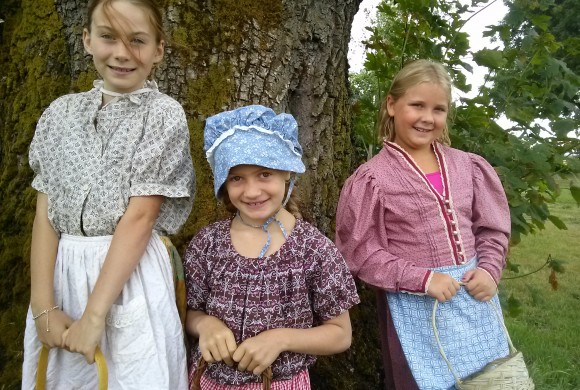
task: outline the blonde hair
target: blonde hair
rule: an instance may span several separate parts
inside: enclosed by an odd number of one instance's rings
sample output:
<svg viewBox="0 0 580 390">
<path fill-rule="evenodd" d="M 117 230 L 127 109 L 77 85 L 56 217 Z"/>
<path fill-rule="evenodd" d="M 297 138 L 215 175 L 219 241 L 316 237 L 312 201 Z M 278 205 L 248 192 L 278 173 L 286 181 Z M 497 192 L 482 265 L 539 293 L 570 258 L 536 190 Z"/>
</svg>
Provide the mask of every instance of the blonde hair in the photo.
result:
<svg viewBox="0 0 580 390">
<path fill-rule="evenodd" d="M 419 59 L 406 64 L 398 73 L 393 80 L 389 91 L 383 102 L 379 111 L 378 128 L 379 141 L 394 141 L 395 135 L 394 117 L 390 116 L 387 109 L 387 97 L 389 96 L 395 101 L 402 97 L 409 89 L 423 83 L 432 83 L 440 86 L 446 93 L 448 97 L 448 107 L 450 111 L 452 107 L 452 80 L 446 68 L 441 63 L 423 59 Z M 447 122 L 438 141 L 449 146 L 450 144 L 448 124 Z M 448 114 L 447 119 L 451 116 Z"/>
</svg>

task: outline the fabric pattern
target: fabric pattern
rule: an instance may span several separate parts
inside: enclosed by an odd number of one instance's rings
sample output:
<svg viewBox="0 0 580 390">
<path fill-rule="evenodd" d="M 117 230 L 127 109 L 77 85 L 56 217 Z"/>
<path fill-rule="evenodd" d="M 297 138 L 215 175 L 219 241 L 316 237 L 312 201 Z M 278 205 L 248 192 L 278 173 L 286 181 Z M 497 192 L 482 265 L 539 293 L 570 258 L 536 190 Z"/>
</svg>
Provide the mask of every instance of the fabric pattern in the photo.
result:
<svg viewBox="0 0 580 390">
<path fill-rule="evenodd" d="M 220 113 L 207 119 L 204 132 L 204 148 L 208 162 L 214 174 L 214 190 L 216 198 L 231 168 L 242 164 L 257 165 L 273 169 L 301 173 L 305 172 L 305 167 L 301 159 L 302 155 L 302 148 L 298 141 L 298 125 L 292 115 L 283 113 L 278 115 L 271 109 L 260 105 L 252 105 Z"/>
<path fill-rule="evenodd" d="M 201 230 L 189 244 L 184 257 L 188 307 L 192 310 L 199 310 L 221 319 L 233 332 L 237 343 L 272 328 L 310 328 L 337 316 L 359 302 L 354 282 L 341 255 L 331 241 L 310 224 L 298 219 L 286 242 L 273 254 L 260 259 L 247 258 L 238 254 L 232 244 L 230 235 L 231 219 L 212 224 Z M 274 381 L 287 380 L 314 363 L 315 356 L 287 352 L 283 352 L 272 365 Z M 259 377 L 247 372 L 240 372 L 221 362 L 209 365 L 205 373 L 211 380 L 221 384 L 237 385 L 260 381 Z M 193 371 L 200 357 L 199 347 L 195 345 L 192 349 Z"/>
<path fill-rule="evenodd" d="M 342 190 L 337 210 L 336 244 L 343 254 L 352 273 L 366 283 L 384 290 L 394 292 L 403 291 L 421 294 L 426 292 L 427 284 L 432 268 L 463 263 L 477 254 L 479 260 L 478 267 L 487 271 L 497 284 L 501 276 L 511 229 L 509 209 L 503 187 L 493 168 L 482 157 L 435 143 L 444 185 L 443 195 L 436 191 L 408 154 L 401 150 L 387 145 L 373 158 L 359 167 L 346 182 Z"/>
<path fill-rule="evenodd" d="M 270 390 L 311 390 L 309 374 L 307 370 L 304 370 L 299 373 L 288 380 L 282 381 L 273 381 L 271 384 Z M 262 390 L 262 383 L 249 383 L 242 385 L 233 385 L 221 384 L 213 381 L 204 376 L 202 376 L 200 383 L 201 390 Z"/>
<path fill-rule="evenodd" d="M 129 389 L 165 389 L 186 390 L 188 382 L 183 331 L 175 303 L 173 277 L 168 251 L 158 235 L 154 232 L 142 258 L 107 315 L 105 331 L 99 344 L 107 362 L 109 390 Z M 106 257 L 113 236 L 85 237 L 62 234 L 59 243 L 54 275 L 55 303 L 74 320 L 79 319 L 82 315 Z M 88 365 L 82 355 L 54 347 L 49 353 L 47 376 L 47 389 L 97 389 L 97 371 L 93 365 Z M 26 321 L 22 389 L 35 389 L 36 371 L 41 344 L 37 336 L 35 322 L 29 309 Z"/>
<path fill-rule="evenodd" d="M 97 236 L 113 234 L 115 227 L 125 211 L 131 196 L 161 195 L 166 197 L 155 226 L 156 230 L 163 234 L 175 234 L 188 217 L 192 207 L 195 190 L 194 172 L 189 149 L 189 133 L 183 109 L 175 100 L 159 92 L 154 82 L 148 82 L 142 93 L 118 98 L 101 108 L 102 96 L 100 85 L 87 92 L 63 96 L 51 103 L 38 122 L 36 132 L 30 148 L 30 164 L 36 175 L 32 184 L 35 189 L 48 195 L 48 212 L 50 221 L 57 232 L 76 235 Z"/>
<path fill-rule="evenodd" d="M 440 340 L 448 359 L 460 377 L 463 378 L 479 370 L 491 361 L 508 355 L 509 349 L 506 336 L 498 317 L 489 303 L 474 300 L 465 289 L 461 289 L 456 296 L 449 301 L 439 304 L 436 320 Z M 432 297 L 401 293 L 387 293 L 388 302 L 394 324 L 406 358 L 417 384 L 421 390 L 438 390 L 454 388 L 455 380 L 438 349 L 431 323 L 431 317 L 434 301 Z M 459 281 L 465 272 L 476 267 L 476 258 L 463 265 L 434 268 L 435 272 L 448 274 Z M 501 308 L 496 294 L 492 300 L 497 308 Z"/>
</svg>

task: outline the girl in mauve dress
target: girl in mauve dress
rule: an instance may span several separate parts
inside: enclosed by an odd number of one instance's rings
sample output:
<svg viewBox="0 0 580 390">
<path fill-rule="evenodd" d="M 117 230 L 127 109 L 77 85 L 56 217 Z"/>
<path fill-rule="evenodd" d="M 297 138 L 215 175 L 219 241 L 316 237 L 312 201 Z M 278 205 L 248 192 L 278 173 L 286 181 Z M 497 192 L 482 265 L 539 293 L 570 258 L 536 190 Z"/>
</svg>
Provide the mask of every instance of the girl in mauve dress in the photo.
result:
<svg viewBox="0 0 580 390">
<path fill-rule="evenodd" d="M 450 148 L 447 122 L 451 101 L 452 84 L 448 72 L 441 64 L 425 60 L 417 60 L 406 65 L 395 78 L 380 113 L 380 131 L 385 145 L 377 155 L 357 169 L 342 189 L 337 211 L 336 243 L 354 276 L 377 289 L 378 305 L 386 384 L 388 389 L 449 389 L 455 382 L 437 347 L 431 322 L 431 314 L 435 300 L 442 302 L 436 316 L 441 341 L 447 356 L 462 378 L 480 369 L 489 361 L 508 355 L 508 345 L 499 317 L 487 301 L 492 300 L 498 310 L 497 289 L 505 263 L 510 231 L 510 216 L 505 194 L 496 172 L 481 156 Z"/>
<path fill-rule="evenodd" d="M 315 355 L 335 354 L 347 349 L 351 342 L 351 327 L 348 309 L 359 301 L 353 280 L 342 257 L 333 243 L 310 224 L 299 218 L 292 198 L 295 174 L 304 172 L 305 168 L 301 160 L 302 150 L 298 140 L 297 123 L 290 114 L 275 114 L 271 109 L 256 105 L 220 113 L 207 119 L 204 136 L 206 156 L 214 174 L 214 188 L 216 197 L 224 202 L 232 217 L 212 224 L 202 229 L 189 244 L 184 257 L 188 310 L 186 330 L 194 341 L 190 372 L 191 380 L 202 389 L 262 389 L 263 373 L 271 373 L 271 390 L 310 389 L 308 369 L 315 361 Z"/>
<path fill-rule="evenodd" d="M 159 91 L 155 82 L 148 79 L 154 65 L 162 60 L 164 52 L 164 38 L 161 13 L 153 0 L 93 0 L 88 3 L 87 25 L 83 32 L 83 43 L 101 77 L 90 91 L 62 96 L 51 103 L 40 118 L 30 149 L 30 164 L 35 174 L 32 186 L 38 191 L 31 250 L 31 297 L 24 338 L 23 389 L 33 389 L 42 344 L 50 348 L 47 373 L 47 389 L 97 389 L 97 369 L 91 365 L 98 345 L 107 361 L 109 389 L 186 389 L 188 384 L 183 328 L 177 311 L 172 266 L 162 235 L 177 233 L 191 211 L 195 189 L 194 172 L 189 149 L 189 132 L 183 108 L 177 101 Z"/>
</svg>

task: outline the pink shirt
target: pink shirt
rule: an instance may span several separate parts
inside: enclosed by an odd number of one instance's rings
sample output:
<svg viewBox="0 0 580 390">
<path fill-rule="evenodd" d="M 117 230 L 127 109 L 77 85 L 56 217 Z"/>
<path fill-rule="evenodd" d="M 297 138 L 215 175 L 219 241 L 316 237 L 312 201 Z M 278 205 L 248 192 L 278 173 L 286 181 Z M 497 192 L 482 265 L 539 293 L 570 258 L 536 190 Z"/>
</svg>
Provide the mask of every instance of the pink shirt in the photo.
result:
<svg viewBox="0 0 580 390">
<path fill-rule="evenodd" d="M 433 187 L 441 194 L 443 195 L 444 191 L 443 190 L 443 185 L 442 178 L 440 172 L 432 172 L 434 173 L 429 173 L 425 175 L 428 180 Z"/>
<path fill-rule="evenodd" d="M 434 147 L 439 163 L 442 183 L 442 193 L 436 190 L 409 155 L 395 143 L 386 143 L 383 148 L 376 156 L 358 168 L 346 182 L 342 190 L 337 211 L 336 244 L 343 254 L 352 273 L 366 283 L 388 291 L 420 293 L 425 293 L 431 273 L 430 268 L 464 263 L 477 254 L 479 260 L 478 267 L 488 272 L 495 282 L 499 281 L 504 266 L 510 231 L 510 215 L 506 197 L 500 181 L 494 169 L 480 156 L 455 149 L 436 143 Z"/>
</svg>

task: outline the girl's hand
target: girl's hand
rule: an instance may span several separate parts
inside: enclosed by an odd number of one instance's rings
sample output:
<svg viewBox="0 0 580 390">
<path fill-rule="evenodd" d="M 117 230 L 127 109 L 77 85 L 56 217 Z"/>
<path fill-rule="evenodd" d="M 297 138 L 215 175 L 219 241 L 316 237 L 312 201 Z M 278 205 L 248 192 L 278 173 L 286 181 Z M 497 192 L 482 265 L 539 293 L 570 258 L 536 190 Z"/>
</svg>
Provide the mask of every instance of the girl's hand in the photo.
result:
<svg viewBox="0 0 580 390">
<path fill-rule="evenodd" d="M 462 279 L 466 289 L 471 296 L 477 300 L 482 301 L 488 301 L 497 293 L 497 286 L 495 282 L 487 272 L 481 269 L 475 269 L 466 272 Z"/>
<path fill-rule="evenodd" d="M 433 273 L 428 289 L 427 294 L 432 297 L 436 299 L 440 302 L 444 302 L 449 300 L 456 295 L 460 288 L 460 284 L 454 279 L 450 276 L 446 274 L 438 273 Z"/>
<path fill-rule="evenodd" d="M 70 327 L 63 333 L 64 347 L 69 351 L 83 354 L 88 364 L 94 363 L 94 357 L 96 348 L 100 340 L 105 327 L 105 322 L 104 318 L 92 318 L 85 314 L 77 321 L 74 321 Z"/>
<path fill-rule="evenodd" d="M 263 332 L 254 337 L 247 339 L 240 344 L 233 355 L 233 360 L 238 362 L 238 370 L 251 372 L 256 375 L 261 375 L 276 359 L 282 351 L 281 347 L 283 338 L 279 333 L 284 329 L 272 329 Z"/>
<path fill-rule="evenodd" d="M 234 362 L 232 359 L 232 355 L 236 349 L 237 345 L 232 331 L 219 319 L 213 316 L 207 315 L 198 323 L 199 339 L 199 344 L 200 350 L 205 361 L 209 363 L 213 363 L 219 361 L 223 361 L 229 366 L 233 366 Z"/>
<path fill-rule="evenodd" d="M 63 334 L 71 325 L 74 321 L 60 309 L 55 309 L 36 319 L 35 323 L 38 337 L 41 343 L 51 348 L 55 347 L 64 348 L 64 341 Z M 47 315 L 48 317 L 48 328 L 51 331 L 47 331 Z"/>
</svg>

